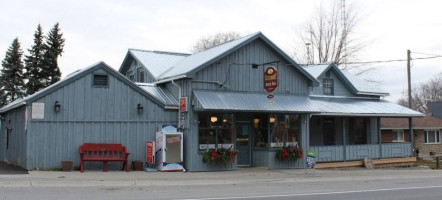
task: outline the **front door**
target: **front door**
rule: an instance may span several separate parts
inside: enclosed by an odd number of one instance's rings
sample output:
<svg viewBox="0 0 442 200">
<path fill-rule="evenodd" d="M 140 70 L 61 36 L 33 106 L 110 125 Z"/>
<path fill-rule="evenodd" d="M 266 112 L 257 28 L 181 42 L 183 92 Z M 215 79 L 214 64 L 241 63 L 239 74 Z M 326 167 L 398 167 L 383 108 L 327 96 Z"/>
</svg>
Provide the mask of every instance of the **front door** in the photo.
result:
<svg viewBox="0 0 442 200">
<path fill-rule="evenodd" d="M 250 123 L 246 122 L 238 122 L 236 125 L 236 147 L 238 152 L 237 157 L 237 165 L 240 166 L 250 166 L 251 164 L 251 151 L 250 136 L 251 132 L 250 131 Z"/>
</svg>

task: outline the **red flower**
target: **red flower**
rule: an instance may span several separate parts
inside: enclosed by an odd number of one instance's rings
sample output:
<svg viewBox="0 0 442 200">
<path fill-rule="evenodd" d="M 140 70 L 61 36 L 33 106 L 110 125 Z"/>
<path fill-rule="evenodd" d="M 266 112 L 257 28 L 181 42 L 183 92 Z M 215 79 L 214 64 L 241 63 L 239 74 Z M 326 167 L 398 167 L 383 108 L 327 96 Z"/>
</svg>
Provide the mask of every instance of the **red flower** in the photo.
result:
<svg viewBox="0 0 442 200">
<path fill-rule="evenodd" d="M 283 156 L 284 160 L 287 160 L 288 156 L 288 154 L 289 154 L 287 149 L 284 149 L 283 152 Z"/>
</svg>

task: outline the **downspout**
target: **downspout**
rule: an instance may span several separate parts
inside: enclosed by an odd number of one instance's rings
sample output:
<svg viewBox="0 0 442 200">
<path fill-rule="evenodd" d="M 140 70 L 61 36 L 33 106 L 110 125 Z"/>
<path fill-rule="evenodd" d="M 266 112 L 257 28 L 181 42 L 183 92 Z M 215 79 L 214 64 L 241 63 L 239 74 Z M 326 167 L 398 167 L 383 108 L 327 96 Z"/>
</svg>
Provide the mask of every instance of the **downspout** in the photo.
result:
<svg viewBox="0 0 442 200">
<path fill-rule="evenodd" d="M 173 79 L 172 78 L 171 83 L 178 88 L 178 102 L 180 101 L 181 95 L 181 86 L 175 83 Z M 180 121 L 181 113 L 179 108 L 178 111 L 178 127 L 176 128 L 181 129 L 181 119 Z"/>
</svg>

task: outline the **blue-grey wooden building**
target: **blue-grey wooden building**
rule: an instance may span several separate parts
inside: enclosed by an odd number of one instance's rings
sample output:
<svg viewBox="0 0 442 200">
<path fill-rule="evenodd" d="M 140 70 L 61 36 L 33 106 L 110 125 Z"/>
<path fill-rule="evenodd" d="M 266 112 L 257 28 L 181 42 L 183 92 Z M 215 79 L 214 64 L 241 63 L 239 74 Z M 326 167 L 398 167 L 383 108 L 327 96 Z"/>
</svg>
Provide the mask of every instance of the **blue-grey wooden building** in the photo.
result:
<svg viewBox="0 0 442 200">
<path fill-rule="evenodd" d="M 383 100 L 386 93 L 331 64 L 306 67 L 301 67 L 263 34 L 258 32 L 194 54 L 129 49 L 118 73 L 103 63 L 86 68 L 39 92 L 0 109 L 3 118 L 0 140 L 0 159 L 9 161 L 29 169 L 59 167 L 62 160 L 72 160 L 78 165 L 78 146 L 86 142 L 120 143 L 126 146 L 131 153 L 130 160 L 144 160 L 146 140 L 153 140 L 159 125 L 177 125 L 184 135 L 184 168 L 190 171 L 204 171 L 226 169 L 235 169 L 239 166 L 265 166 L 269 168 L 304 168 L 305 159 L 300 159 L 295 162 L 283 162 L 275 159 L 275 151 L 282 146 L 298 145 L 304 150 L 316 150 L 320 162 L 356 160 L 363 158 L 400 157 L 412 156 L 411 144 L 387 145 L 379 144 L 379 117 L 416 117 L 422 114 Z M 203 163 L 202 156 L 208 149 L 232 147 L 238 151 L 237 162 L 217 165 Z M 278 70 L 278 86 L 271 100 L 264 88 L 264 72 L 270 65 Z M 179 97 L 187 98 L 186 104 L 180 108 Z M 58 103 L 61 108 L 57 111 L 54 106 Z M 94 163 L 95 167 L 99 169 L 100 163 Z M 144 109 L 139 113 L 138 105 Z M 105 82 L 106 86 L 95 85 Z"/>
<path fill-rule="evenodd" d="M 155 140 L 154 134 L 159 124 L 177 124 L 176 105 L 176 99 L 168 98 L 171 94 L 163 91 L 155 86 L 146 87 L 145 91 L 104 63 L 100 62 L 70 75 L 58 82 L 32 95 L 14 102 L 0 109 L 2 118 L 0 142 L 0 156 L 1 160 L 7 161 L 18 165 L 28 170 L 45 168 L 46 169 L 59 168 L 63 160 L 72 160 L 77 167 L 79 163 L 78 147 L 84 143 L 120 143 L 127 147 L 130 154 L 130 160 L 145 160 L 145 140 Z M 101 169 L 101 162 L 89 162 L 85 164 L 87 169 Z M 121 163 L 114 163 L 110 168 L 118 169 Z"/>
<path fill-rule="evenodd" d="M 277 161 L 275 157 L 276 148 L 286 145 L 299 145 L 305 150 L 317 150 L 319 162 L 357 160 L 367 157 L 372 158 L 405 157 L 412 156 L 412 144 L 384 145 L 379 143 L 379 118 L 384 116 L 397 117 L 416 117 L 422 114 L 383 100 L 387 93 L 348 73 L 340 70 L 333 64 L 318 65 L 304 68 L 299 65 L 261 33 L 255 33 L 233 41 L 228 42 L 192 55 L 179 53 L 130 49 L 119 71 L 135 82 L 148 82 L 171 91 L 175 98 L 186 97 L 188 101 L 187 111 L 179 113 L 179 126 L 184 133 L 185 155 L 185 166 L 187 170 L 196 171 L 227 169 L 234 169 L 238 166 L 265 166 L 269 168 L 304 168 L 305 159 L 294 163 Z M 203 153 L 212 148 L 225 148 L 232 146 L 239 151 L 237 163 L 225 165 L 212 165 L 201 162 Z M 277 68 L 279 76 L 279 88 L 273 93 L 274 97 L 269 104 L 268 93 L 263 89 L 264 82 L 263 77 L 264 70 L 270 66 Z"/>
</svg>

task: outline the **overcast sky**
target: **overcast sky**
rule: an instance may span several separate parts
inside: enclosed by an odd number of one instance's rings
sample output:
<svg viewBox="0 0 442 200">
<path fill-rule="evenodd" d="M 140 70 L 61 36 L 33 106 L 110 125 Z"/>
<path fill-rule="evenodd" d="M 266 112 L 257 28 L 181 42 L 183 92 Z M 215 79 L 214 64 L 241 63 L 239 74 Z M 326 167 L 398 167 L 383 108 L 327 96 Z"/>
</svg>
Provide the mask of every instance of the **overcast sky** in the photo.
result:
<svg viewBox="0 0 442 200">
<path fill-rule="evenodd" d="M 260 31 L 282 49 L 290 53 L 297 35 L 295 33 L 312 14 L 320 0 L 231 0 L 227 1 L 217 0 L 153 0 L 126 1 L 120 0 L 40 0 L 36 1 L 16 0 L 0 0 L 0 59 L 4 60 L 4 55 L 14 38 L 18 37 L 26 54 L 33 43 L 33 36 L 38 24 L 42 25 L 45 35 L 58 21 L 66 40 L 63 56 L 59 58 L 59 65 L 64 76 L 72 72 L 103 60 L 115 69 L 119 68 L 129 48 L 182 52 L 189 52 L 193 43 L 201 37 L 218 32 L 235 31 L 244 34 Z M 347 4 L 354 3 L 363 18 L 356 32 L 370 43 L 359 57 L 361 61 L 406 59 L 406 50 L 409 49 L 414 52 L 442 55 L 442 1 L 434 0 L 347 0 Z M 406 75 L 406 62 L 372 64 L 376 69 L 371 78 L 377 80 L 382 88 L 391 94 L 386 100 L 396 101 L 407 88 Z M 418 84 L 442 72 L 442 58 L 413 61 L 412 74 L 412 84 Z M 429 56 L 412 53 L 413 58 Z"/>
</svg>

